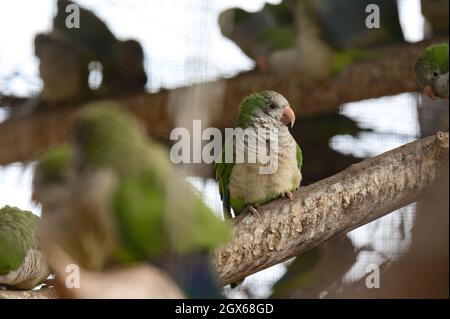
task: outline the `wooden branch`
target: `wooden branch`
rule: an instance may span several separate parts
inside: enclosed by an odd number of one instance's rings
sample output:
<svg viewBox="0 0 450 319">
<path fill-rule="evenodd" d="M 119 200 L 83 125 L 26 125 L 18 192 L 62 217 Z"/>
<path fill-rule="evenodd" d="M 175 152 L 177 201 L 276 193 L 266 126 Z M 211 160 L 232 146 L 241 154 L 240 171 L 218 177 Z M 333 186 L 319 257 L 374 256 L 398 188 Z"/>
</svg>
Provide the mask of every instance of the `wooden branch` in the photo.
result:
<svg viewBox="0 0 450 319">
<path fill-rule="evenodd" d="M 379 59 L 352 64 L 344 72 L 324 83 L 318 84 L 306 83 L 300 74 L 289 77 L 277 77 L 274 73 L 247 72 L 230 79 L 215 81 L 172 90 L 165 90 L 155 94 L 144 94 L 118 99 L 121 103 L 139 118 L 145 125 L 150 135 L 157 139 L 167 141 L 170 132 L 174 126 L 180 126 L 180 113 L 183 117 L 182 123 L 192 123 L 191 119 L 198 119 L 208 112 L 209 118 L 208 125 L 219 128 L 232 127 L 235 120 L 239 103 L 249 92 L 269 89 L 278 91 L 286 96 L 300 117 L 334 112 L 342 103 L 418 90 L 413 71 L 413 63 L 424 47 L 430 44 L 430 40 L 420 43 L 400 45 L 379 51 Z M 44 110 L 37 110 L 28 115 L 12 119 L 0 124 L 0 166 L 17 161 L 24 162 L 32 160 L 34 156 L 52 145 L 60 143 L 67 139 L 71 121 L 71 116 L 76 107 L 61 107 Z"/>
<path fill-rule="evenodd" d="M 0 300 L 1 298 L 12 299 L 55 299 L 57 296 L 55 290 L 50 288 L 42 288 L 44 289 L 34 290 L 23 291 L 17 290 L 0 290 Z"/>
<path fill-rule="evenodd" d="M 329 238 L 342 235 L 359 226 L 365 224 L 417 200 L 423 194 L 430 191 L 440 177 L 448 175 L 448 158 L 449 134 L 440 132 L 433 136 L 416 141 L 351 166 L 347 169 L 333 176 L 302 188 L 293 194 L 293 201 L 282 199 L 272 202 L 258 209 L 261 217 L 249 214 L 236 217 L 234 234 L 232 240 L 216 253 L 215 263 L 216 269 L 224 284 L 231 283 L 264 269 L 298 255 L 318 245 Z"/>
<path fill-rule="evenodd" d="M 336 175 L 302 188 L 293 194 L 293 202 L 283 198 L 258 208 L 261 217 L 250 214 L 242 215 L 235 219 L 235 226 L 233 238 L 228 244 L 216 252 L 214 263 L 223 284 L 229 284 L 259 271 L 298 255 L 316 246 L 330 238 L 342 235 L 357 227 L 370 222 L 412 202 L 416 201 L 421 196 L 432 191 L 438 181 L 448 176 L 449 133 L 439 132 L 435 135 L 405 145 L 354 165 Z M 55 298 L 55 292 L 48 289 L 26 292 L 0 291 L 0 296 L 11 298 Z M 104 292 L 93 289 L 97 284 L 85 290 L 87 297 L 111 295 L 106 291 Z M 103 282 L 107 275 L 89 274 L 97 282 Z M 142 278 L 128 284 L 141 286 Z M 151 285 L 153 278 L 146 285 Z M 96 295 L 91 294 L 96 291 Z"/>
</svg>

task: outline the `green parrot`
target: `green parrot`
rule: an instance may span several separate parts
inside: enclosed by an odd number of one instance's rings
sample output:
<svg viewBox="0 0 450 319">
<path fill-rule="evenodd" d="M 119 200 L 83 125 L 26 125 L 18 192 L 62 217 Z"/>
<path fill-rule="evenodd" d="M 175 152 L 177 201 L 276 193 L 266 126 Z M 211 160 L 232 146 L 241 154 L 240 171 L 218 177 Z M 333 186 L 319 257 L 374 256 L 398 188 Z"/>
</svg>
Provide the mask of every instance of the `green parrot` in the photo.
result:
<svg viewBox="0 0 450 319">
<path fill-rule="evenodd" d="M 417 60 L 415 64 L 415 72 L 417 80 L 423 89 L 425 94 L 432 99 L 436 99 L 438 97 L 448 100 L 449 96 L 449 50 L 447 42 L 446 43 L 438 44 L 427 47 Z"/>
<path fill-rule="evenodd" d="M 254 129 L 259 133 L 262 129 L 276 134 L 270 135 L 267 141 L 269 145 L 273 142 L 273 138 L 277 138 L 278 143 L 276 151 L 277 159 L 277 170 L 268 174 L 261 174 L 260 168 L 268 165 L 261 162 L 258 153 L 256 164 L 247 160 L 242 163 L 235 162 L 237 157 L 233 156 L 233 162 L 226 162 L 226 143 L 224 147 L 221 161 L 216 164 L 216 176 L 219 186 L 219 190 L 223 204 L 224 213 L 225 217 L 232 217 L 231 212 L 232 207 L 235 217 L 247 209 L 251 212 L 257 213 L 256 206 L 264 204 L 281 196 L 293 197 L 291 193 L 299 187 L 302 177 L 301 170 L 303 159 L 301 150 L 289 131 L 287 125 L 293 126 L 295 119 L 295 115 L 287 100 L 279 93 L 272 91 L 263 91 L 250 94 L 241 102 L 239 114 L 235 128 L 248 129 Z M 252 150 L 246 144 L 244 148 L 245 153 Z M 235 151 L 237 143 L 233 141 L 233 151 Z"/>
<path fill-rule="evenodd" d="M 39 217 L 28 211 L 23 211 L 16 207 L 4 206 L 0 211 L 0 285 L 4 285 L 15 289 L 26 290 L 31 289 L 43 282 L 50 274 L 49 268 L 42 253 L 39 248 L 39 243 L 37 237 L 37 230 L 39 221 Z"/>
<path fill-rule="evenodd" d="M 43 212 L 43 228 L 50 238 L 69 254 L 81 266 L 90 270 L 101 270 L 117 264 L 121 265 L 148 261 L 168 271 L 188 296 L 206 298 L 221 297 L 209 261 L 209 252 L 228 241 L 230 234 L 230 226 L 216 217 L 212 213 L 186 182 L 173 169 L 166 152 L 162 147 L 147 139 L 145 132 L 135 119 L 123 111 L 114 102 L 97 102 L 82 108 L 75 118 L 70 150 L 63 155 L 64 151 L 55 151 L 43 159 L 53 165 L 38 164 L 35 176 L 35 190 L 44 208 L 56 209 L 57 213 Z M 53 193 L 59 200 L 45 198 L 52 192 L 44 191 L 51 185 L 61 185 L 68 191 L 57 194 Z"/>
<path fill-rule="evenodd" d="M 218 180 L 219 190 L 223 205 L 223 213 L 226 218 L 232 218 L 231 210 L 232 208 L 235 216 L 239 215 L 245 210 L 258 215 L 257 207 L 281 196 L 286 196 L 292 199 L 292 192 L 298 188 L 302 178 L 301 169 L 303 161 L 302 150 L 289 132 L 287 125 L 293 126 L 295 121 L 295 115 L 287 100 L 279 93 L 272 91 L 253 92 L 241 102 L 238 118 L 234 128 L 254 130 L 258 134 L 262 132 L 271 132 L 266 140 L 266 144 L 271 149 L 275 148 L 276 161 L 277 165 L 274 170 L 267 171 L 262 174 L 262 168 L 268 168 L 267 162 L 261 161 L 262 157 L 258 153 L 259 149 L 255 151 L 248 142 L 243 148 L 244 155 L 249 155 L 252 151 L 256 153 L 256 161 L 249 161 L 250 155 L 243 161 L 238 161 L 238 138 L 234 139 L 229 138 L 225 143 L 220 159 L 216 165 L 216 179 Z M 233 154 L 231 162 L 227 160 L 228 145 L 232 147 Z M 244 280 L 229 285 L 234 288 Z"/>
</svg>

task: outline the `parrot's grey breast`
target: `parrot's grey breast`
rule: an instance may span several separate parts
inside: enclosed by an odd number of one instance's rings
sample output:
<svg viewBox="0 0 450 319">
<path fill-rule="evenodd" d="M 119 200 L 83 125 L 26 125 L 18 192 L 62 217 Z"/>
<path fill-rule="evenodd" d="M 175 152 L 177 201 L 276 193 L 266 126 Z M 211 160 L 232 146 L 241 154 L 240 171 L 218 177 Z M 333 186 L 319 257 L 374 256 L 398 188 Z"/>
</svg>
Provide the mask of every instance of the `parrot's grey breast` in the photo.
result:
<svg viewBox="0 0 450 319">
<path fill-rule="evenodd" d="M 245 162 L 235 164 L 232 171 L 229 187 L 231 198 L 236 198 L 243 199 L 246 205 L 258 203 L 264 203 L 278 197 L 282 194 L 290 191 L 294 191 L 300 184 L 302 176 L 297 162 L 296 151 L 297 144 L 287 129 L 283 127 L 278 135 L 278 148 L 277 161 L 271 164 L 276 165 L 276 169 L 272 173 L 266 174 L 261 173 L 261 168 L 267 168 L 267 165 L 260 162 L 252 163 Z"/>
<path fill-rule="evenodd" d="M 448 99 L 449 97 L 449 73 L 447 72 L 446 74 L 442 74 L 437 80 L 435 84 L 434 91 L 435 89 L 436 93 L 439 97 Z"/>
</svg>

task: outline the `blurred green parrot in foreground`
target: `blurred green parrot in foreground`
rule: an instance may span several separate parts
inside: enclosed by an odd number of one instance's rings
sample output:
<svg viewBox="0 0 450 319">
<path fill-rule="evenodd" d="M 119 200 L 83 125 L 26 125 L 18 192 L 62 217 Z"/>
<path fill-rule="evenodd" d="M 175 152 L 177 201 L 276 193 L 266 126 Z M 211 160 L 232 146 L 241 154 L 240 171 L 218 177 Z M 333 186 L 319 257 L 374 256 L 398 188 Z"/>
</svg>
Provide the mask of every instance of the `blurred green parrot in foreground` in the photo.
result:
<svg viewBox="0 0 450 319">
<path fill-rule="evenodd" d="M 4 206 L 0 211 L 0 285 L 4 285 L 16 289 L 28 290 L 33 288 L 44 281 L 50 274 L 49 268 L 46 263 L 44 256 L 39 249 L 39 245 L 36 234 L 39 221 L 39 217 L 28 211 L 23 211 L 18 208 L 9 206 Z"/>
<path fill-rule="evenodd" d="M 415 63 L 415 72 L 417 80 L 423 89 L 425 94 L 432 99 L 436 99 L 438 97 L 448 100 L 449 96 L 449 50 L 447 42 L 442 44 L 438 44 L 427 47 Z"/>
<path fill-rule="evenodd" d="M 221 157 L 221 161 L 216 164 L 216 176 L 223 205 L 224 215 L 231 218 L 231 207 L 236 217 L 245 210 L 256 213 L 256 206 L 264 204 L 281 196 L 293 197 L 291 193 L 299 187 L 302 177 L 301 170 L 303 159 L 301 149 L 288 130 L 287 125 L 293 126 L 295 121 L 295 115 L 287 100 L 279 93 L 272 91 L 263 91 L 250 94 L 241 103 L 238 117 L 235 128 L 250 129 L 257 134 L 264 132 L 271 132 L 271 135 L 267 134 L 266 147 L 272 151 L 276 158 L 274 170 L 262 173 L 261 168 L 269 168 L 270 163 L 263 163 L 259 149 L 254 149 L 245 143 L 243 150 L 248 155 L 252 152 L 256 153 L 256 162 L 251 163 L 247 155 L 241 164 L 235 161 L 239 158 L 236 153 L 238 143 L 234 141 L 232 146 L 233 155 L 232 161 L 228 163 L 226 152 L 230 151 L 228 145 L 231 141 L 226 141 Z"/>
<path fill-rule="evenodd" d="M 215 298 L 220 296 L 209 260 L 209 253 L 229 239 L 230 229 L 228 224 L 215 217 L 183 179 L 177 176 L 170 163 L 166 151 L 160 146 L 148 140 L 143 129 L 131 116 L 122 111 L 113 102 L 97 102 L 82 109 L 75 118 L 71 148 L 67 156 L 61 156 L 58 151 L 53 151 L 53 155 L 43 159 L 56 165 L 38 164 L 35 175 L 35 191 L 44 208 L 52 211 L 43 212 L 43 233 L 49 234 L 47 239 L 57 243 L 83 267 L 89 270 L 102 270 L 110 266 L 149 261 L 167 271 L 189 297 Z M 58 194 L 65 200 L 46 199 L 46 188 L 55 183 L 67 188 L 66 194 Z M 66 158 L 66 164 L 60 164 L 60 158 Z M 58 178 L 48 176 L 57 171 Z"/>
</svg>

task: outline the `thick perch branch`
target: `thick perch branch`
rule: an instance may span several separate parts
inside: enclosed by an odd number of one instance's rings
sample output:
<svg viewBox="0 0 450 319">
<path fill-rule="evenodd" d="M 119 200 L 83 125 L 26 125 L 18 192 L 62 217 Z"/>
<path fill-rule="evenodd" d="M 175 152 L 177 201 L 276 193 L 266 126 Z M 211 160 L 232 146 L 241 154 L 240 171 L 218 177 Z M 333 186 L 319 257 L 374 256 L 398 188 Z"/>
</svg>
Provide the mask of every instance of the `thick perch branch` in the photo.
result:
<svg viewBox="0 0 450 319">
<path fill-rule="evenodd" d="M 439 177 L 448 175 L 448 133 L 440 132 L 433 136 L 416 141 L 357 164 L 333 176 L 303 188 L 294 193 L 293 202 L 283 199 L 268 204 L 258 209 L 261 217 L 249 214 L 238 217 L 235 221 L 235 230 L 231 242 L 217 252 L 215 260 L 216 268 L 224 284 L 234 282 L 247 276 L 298 255 L 318 245 L 331 237 L 342 235 L 359 226 L 369 222 L 417 200 L 419 196 L 432 189 Z"/>
<path fill-rule="evenodd" d="M 184 123 L 201 118 L 201 114 L 209 113 L 211 117 L 208 125 L 219 128 L 232 127 L 235 120 L 239 103 L 249 92 L 269 89 L 277 91 L 285 95 L 300 116 L 311 116 L 335 111 L 342 103 L 418 90 L 413 71 L 413 63 L 424 47 L 431 43 L 428 41 L 419 43 L 402 45 L 379 51 L 379 59 L 353 64 L 337 76 L 322 84 L 305 83 L 300 74 L 289 78 L 279 77 L 272 73 L 248 72 L 229 79 L 195 85 L 189 87 L 163 91 L 155 94 L 145 94 L 121 99 L 122 104 L 143 121 L 150 135 L 158 139 L 167 140 L 176 120 L 180 114 L 184 115 Z M 0 165 L 19 161 L 23 162 L 28 161 L 51 145 L 66 141 L 71 122 L 71 116 L 76 107 L 56 107 L 51 110 L 34 112 L 26 116 L 0 123 L 0 145 L 3 150 L 0 154 Z"/>
<path fill-rule="evenodd" d="M 54 299 L 57 297 L 56 293 L 54 289 L 46 288 L 38 290 L 21 291 L 11 290 L 0 290 L 0 298 L 15 299 Z"/>
<path fill-rule="evenodd" d="M 258 209 L 261 217 L 249 214 L 239 216 L 235 221 L 235 228 L 232 240 L 220 250 L 216 252 L 215 267 L 224 285 L 230 283 L 298 255 L 318 245 L 331 237 L 342 235 L 355 228 L 387 214 L 416 200 L 423 194 L 432 190 L 438 180 L 448 175 L 449 134 L 440 132 L 433 136 L 416 141 L 357 164 L 333 176 L 303 188 L 293 194 L 293 202 L 283 199 L 272 202 Z M 0 296 L 12 298 L 51 298 L 55 296 L 55 292 L 49 290 L 20 292 L 0 291 Z M 133 285 L 141 285 L 143 280 L 137 280 Z"/>
</svg>

